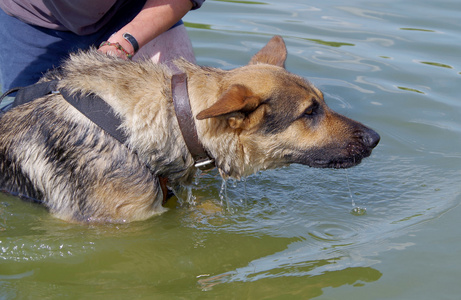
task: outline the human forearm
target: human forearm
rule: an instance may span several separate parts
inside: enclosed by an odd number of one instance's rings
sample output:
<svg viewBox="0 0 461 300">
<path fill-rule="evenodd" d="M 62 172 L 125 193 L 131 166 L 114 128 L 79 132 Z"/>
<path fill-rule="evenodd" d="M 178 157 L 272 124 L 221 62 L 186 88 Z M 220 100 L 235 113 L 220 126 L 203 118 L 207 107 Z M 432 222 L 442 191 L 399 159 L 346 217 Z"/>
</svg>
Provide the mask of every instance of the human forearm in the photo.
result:
<svg viewBox="0 0 461 300">
<path fill-rule="evenodd" d="M 140 48 L 162 33 L 166 31 L 176 23 L 192 8 L 192 4 L 190 0 L 148 0 L 143 8 L 137 16 L 130 22 L 109 38 L 109 42 L 114 43 L 118 43 L 129 53 L 134 54 L 133 48 L 131 44 L 123 38 L 123 33 L 130 33 L 137 41 Z M 117 51 L 109 46 L 101 47 L 101 51 L 106 52 L 113 51 Z"/>
</svg>

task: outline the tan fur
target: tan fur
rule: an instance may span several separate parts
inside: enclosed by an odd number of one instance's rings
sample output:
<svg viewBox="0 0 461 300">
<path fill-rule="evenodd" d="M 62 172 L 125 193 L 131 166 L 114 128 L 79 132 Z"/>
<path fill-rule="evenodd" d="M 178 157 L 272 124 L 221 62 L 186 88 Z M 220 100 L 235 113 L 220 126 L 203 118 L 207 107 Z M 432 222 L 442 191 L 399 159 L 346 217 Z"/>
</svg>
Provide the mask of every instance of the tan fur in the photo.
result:
<svg viewBox="0 0 461 300">
<path fill-rule="evenodd" d="M 62 78 L 57 88 L 66 88 L 78 93 L 93 93 L 105 100 L 122 119 L 122 127 L 128 137 L 127 145 L 120 144 L 79 113 L 58 95 L 48 96 L 9 111 L 0 119 L 0 154 L 13 162 L 21 170 L 15 183 L 4 177 L 0 183 L 16 194 L 31 190 L 25 197 L 42 197 L 43 202 L 55 216 L 70 221 L 99 222 L 122 222 L 146 219 L 165 210 L 161 205 L 163 198 L 158 176 L 167 178 L 170 186 L 190 184 L 195 173 L 194 163 L 179 129 L 173 106 L 170 85 L 171 75 L 167 68 L 147 61 L 141 62 L 123 61 L 91 51 L 74 54 L 63 66 Z M 277 36 L 252 58 L 249 65 L 229 71 L 198 66 L 183 60 L 175 61 L 176 66 L 188 75 L 188 91 L 199 138 L 207 152 L 213 157 L 222 176 L 240 178 L 261 170 L 299 163 L 315 167 L 352 167 L 369 155 L 380 139 L 370 128 L 332 112 L 325 104 L 322 93 L 308 81 L 285 70 L 286 48 L 282 38 Z M 46 114 L 49 119 L 28 121 L 30 116 Z M 14 173 L 9 163 L 2 163 L 0 171 Z M 43 131 L 49 131 L 53 142 L 43 142 Z M 24 126 L 17 126 L 16 120 L 24 120 Z M 72 155 L 74 151 L 84 151 L 81 156 Z"/>
</svg>

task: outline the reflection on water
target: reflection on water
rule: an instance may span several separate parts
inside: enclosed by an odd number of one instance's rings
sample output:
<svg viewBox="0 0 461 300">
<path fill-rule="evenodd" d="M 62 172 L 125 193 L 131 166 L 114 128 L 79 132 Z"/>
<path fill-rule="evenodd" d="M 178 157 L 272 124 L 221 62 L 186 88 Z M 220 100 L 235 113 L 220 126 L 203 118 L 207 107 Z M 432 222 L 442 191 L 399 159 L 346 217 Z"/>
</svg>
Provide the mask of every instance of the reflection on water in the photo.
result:
<svg viewBox="0 0 461 300">
<path fill-rule="evenodd" d="M 367 2 L 329 0 L 309 5 L 304 0 L 276 1 L 209 1 L 200 10 L 185 17 L 199 64 L 228 69 L 246 64 L 252 55 L 275 34 L 284 35 L 289 53 L 287 66 L 289 70 L 309 79 L 325 93 L 327 103 L 335 110 L 368 125 L 380 133 L 382 139 L 372 156 L 357 167 L 349 170 L 318 170 L 296 165 L 251 176 L 243 182 L 228 182 L 224 189 L 216 171 L 201 174 L 197 185 L 181 200 L 169 201 L 169 212 L 148 221 L 122 225 L 84 226 L 64 223 L 51 218 L 42 207 L 0 194 L 0 298 L 42 298 L 51 294 L 81 298 L 94 296 L 96 291 L 104 297 L 124 298 L 132 296 L 135 289 L 138 298 L 191 298 L 256 299 L 289 296 L 301 299 L 315 298 L 328 290 L 344 286 L 361 287 L 394 275 L 382 273 L 382 261 L 388 259 L 392 251 L 410 251 L 418 246 L 418 238 L 396 242 L 396 238 L 418 233 L 422 241 L 428 237 L 417 230 L 431 220 L 438 219 L 459 203 L 461 170 L 461 131 L 458 83 L 461 67 L 459 56 L 459 14 L 450 1 L 420 1 L 416 7 L 411 1 Z M 449 223 L 441 235 L 452 239 L 459 225 Z M 402 270 L 402 265 L 397 263 L 388 267 Z M 363 209 L 355 213 L 350 212 L 355 206 Z M 419 274 L 413 274 L 414 282 L 418 281 Z"/>
<path fill-rule="evenodd" d="M 207 30 L 212 30 L 211 25 L 207 24 L 196 23 L 184 22 L 185 26 L 189 28 L 193 28 Z"/>
<path fill-rule="evenodd" d="M 397 88 L 401 90 L 412 92 L 421 93 L 419 94 L 423 94 L 425 93 L 416 89 L 405 87 L 398 86 Z"/>
<path fill-rule="evenodd" d="M 322 289 L 330 287 L 338 287 L 344 285 L 349 285 L 358 287 L 370 282 L 377 281 L 382 275 L 379 271 L 368 267 L 347 267 L 338 271 L 326 271 L 322 274 L 308 276 L 306 272 L 294 273 L 290 281 L 281 288 L 273 277 L 264 275 L 259 278 L 256 277 L 251 280 L 252 284 L 251 288 L 257 291 L 251 298 L 255 298 L 260 297 L 260 299 L 268 297 L 270 298 L 285 297 L 300 297 L 303 299 L 311 299 L 323 294 Z M 209 291 L 214 288 L 219 284 L 226 282 L 226 277 L 232 274 L 225 274 L 198 280 L 202 291 Z M 300 270 L 305 269 L 313 269 L 329 265 L 334 262 L 321 261 L 317 260 L 298 267 Z M 231 290 L 229 299 L 232 299 L 239 294 L 233 296 L 232 289 L 245 289 L 245 283 L 235 283 L 229 283 Z M 276 269 L 271 272 L 278 272 Z"/>
<path fill-rule="evenodd" d="M 435 32 L 437 31 L 425 29 L 415 28 L 400 28 L 400 30 L 418 31 L 427 32 Z"/>
<path fill-rule="evenodd" d="M 448 65 L 434 62 L 430 62 L 420 61 L 420 63 L 433 66 L 445 68 L 449 69 L 453 69 L 453 67 Z"/>
<path fill-rule="evenodd" d="M 321 45 L 324 45 L 332 47 L 353 46 L 355 46 L 354 44 L 346 43 L 339 42 L 327 41 L 316 39 L 305 39 L 313 42 L 314 42 Z"/>
</svg>

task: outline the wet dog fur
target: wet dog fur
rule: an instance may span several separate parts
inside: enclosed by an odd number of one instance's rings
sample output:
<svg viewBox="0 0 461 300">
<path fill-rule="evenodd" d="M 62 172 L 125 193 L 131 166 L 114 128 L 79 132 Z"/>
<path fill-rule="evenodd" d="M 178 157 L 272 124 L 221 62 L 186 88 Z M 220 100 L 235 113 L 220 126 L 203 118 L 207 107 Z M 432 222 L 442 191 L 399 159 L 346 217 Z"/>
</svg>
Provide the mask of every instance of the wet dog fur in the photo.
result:
<svg viewBox="0 0 461 300">
<path fill-rule="evenodd" d="M 168 68 L 147 61 L 141 62 L 125 61 L 101 54 L 93 50 L 72 55 L 63 65 L 58 88 L 66 88 L 76 93 L 93 93 L 105 100 L 122 120 L 122 128 L 129 138 L 124 146 L 89 120 L 57 94 L 51 94 L 10 110 L 0 120 L 0 186 L 3 190 L 27 199 L 38 199 L 57 218 L 74 222 L 125 222 L 143 220 L 165 211 L 159 177 L 167 178 L 170 186 L 190 184 L 196 172 L 192 158 L 186 147 L 176 119 L 170 86 L 171 74 Z M 204 147 L 214 159 L 221 175 L 225 177 L 241 178 L 262 170 L 296 163 L 318 168 L 347 168 L 359 164 L 363 158 L 368 157 L 379 141 L 379 135 L 363 125 L 334 112 L 325 104 L 322 92 L 302 77 L 289 73 L 284 67 L 287 53 L 283 39 L 277 35 L 253 57 L 248 65 L 228 71 L 195 65 L 180 59 L 175 64 L 187 74 L 189 96 L 199 138 Z"/>
</svg>

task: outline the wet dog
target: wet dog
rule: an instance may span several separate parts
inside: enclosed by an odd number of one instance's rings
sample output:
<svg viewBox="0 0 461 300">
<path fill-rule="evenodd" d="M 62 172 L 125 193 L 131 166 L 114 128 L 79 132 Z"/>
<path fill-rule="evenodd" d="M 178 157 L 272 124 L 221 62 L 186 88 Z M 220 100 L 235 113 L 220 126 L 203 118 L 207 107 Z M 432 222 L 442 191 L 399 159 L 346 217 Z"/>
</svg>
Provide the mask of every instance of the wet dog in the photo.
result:
<svg viewBox="0 0 461 300">
<path fill-rule="evenodd" d="M 27 199 L 34 199 L 44 204 L 53 215 L 66 221 L 85 222 L 126 222 L 146 219 L 166 210 L 162 206 L 165 190 L 163 183 L 167 180 L 170 186 L 190 184 L 199 165 L 188 140 L 195 139 L 206 155 L 207 163 L 213 162 L 223 177 L 241 178 L 262 170 L 296 163 L 319 168 L 347 168 L 359 164 L 379 142 L 379 135 L 363 125 L 334 112 L 325 105 L 322 92 L 306 80 L 287 71 L 284 67 L 287 52 L 282 38 L 276 35 L 266 46 L 253 56 L 248 65 L 228 71 L 195 65 L 180 59 L 175 64 L 184 73 L 182 85 L 177 92 L 168 68 L 148 62 L 123 61 L 94 51 L 81 52 L 73 55 L 64 63 L 59 76 L 49 75 L 43 81 L 58 78 L 56 91 L 11 109 L 0 118 L 0 186 L 3 190 Z M 119 128 L 127 139 L 121 142 L 92 121 L 63 98 L 63 90 L 72 95 L 97 95 L 120 120 Z M 174 103 L 175 93 L 186 100 L 185 118 L 178 113 L 184 109 Z M 187 109 L 193 117 L 187 118 Z"/>
</svg>

